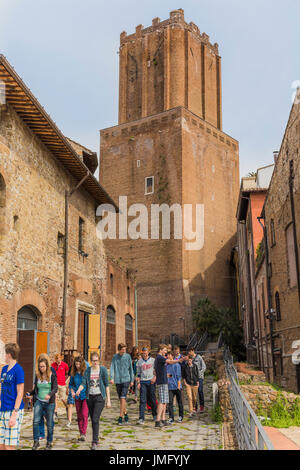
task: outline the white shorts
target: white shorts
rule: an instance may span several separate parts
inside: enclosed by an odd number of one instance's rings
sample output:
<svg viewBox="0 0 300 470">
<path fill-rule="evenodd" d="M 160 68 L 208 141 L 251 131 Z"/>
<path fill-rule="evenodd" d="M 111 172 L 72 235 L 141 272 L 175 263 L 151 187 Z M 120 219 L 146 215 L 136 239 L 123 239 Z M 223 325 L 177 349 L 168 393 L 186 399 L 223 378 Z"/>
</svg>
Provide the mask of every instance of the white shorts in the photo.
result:
<svg viewBox="0 0 300 470">
<path fill-rule="evenodd" d="M 24 413 L 24 409 L 17 411 L 16 423 L 15 426 L 11 427 L 10 428 L 8 424 L 12 413 L 12 411 L 0 411 L 0 444 L 3 444 L 7 446 L 18 446 L 20 437 L 21 427 L 22 422 Z"/>
</svg>

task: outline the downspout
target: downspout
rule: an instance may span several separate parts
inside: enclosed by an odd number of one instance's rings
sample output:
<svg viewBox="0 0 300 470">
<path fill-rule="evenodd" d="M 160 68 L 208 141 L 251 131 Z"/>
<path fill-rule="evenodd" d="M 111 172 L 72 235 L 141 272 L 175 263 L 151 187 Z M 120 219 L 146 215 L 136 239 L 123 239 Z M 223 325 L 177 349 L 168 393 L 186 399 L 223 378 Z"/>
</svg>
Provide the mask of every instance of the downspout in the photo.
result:
<svg viewBox="0 0 300 470">
<path fill-rule="evenodd" d="M 294 196 L 293 190 L 294 188 L 294 161 L 290 160 L 290 164 L 289 169 L 290 167 L 289 184 L 290 196 L 291 208 L 291 212 L 293 225 L 294 247 L 295 255 L 296 271 L 297 275 L 298 293 L 298 299 L 300 304 L 300 277 L 299 260 L 299 256 L 297 240 L 296 221 L 295 213 Z"/>
<path fill-rule="evenodd" d="M 269 257 L 268 242 L 266 226 L 261 223 L 260 219 L 265 219 L 265 211 L 263 207 L 262 216 L 257 218 L 263 229 L 265 245 L 265 257 L 266 267 L 267 283 L 268 305 L 269 306 L 268 311 L 268 315 L 270 330 L 270 338 L 271 354 L 273 374 L 273 380 L 275 380 L 276 372 L 274 356 L 274 350 L 273 327 L 273 310 L 272 306 L 271 283 L 270 274 L 269 261 Z M 267 358 L 268 356 L 268 349 L 267 351 Z M 267 341 L 267 334 L 266 339 Z"/>
<path fill-rule="evenodd" d="M 65 348 L 66 317 L 67 305 L 67 294 L 69 277 L 68 273 L 69 269 L 69 200 L 72 195 L 84 182 L 90 174 L 89 170 L 87 170 L 87 173 L 73 189 L 69 191 L 67 189 L 65 192 L 65 233 L 64 256 L 64 274 L 63 297 L 62 322 L 62 330 L 61 351 L 63 355 Z"/>
<path fill-rule="evenodd" d="M 135 294 L 135 322 L 136 338 L 136 346 L 138 346 L 138 318 L 137 301 L 137 289 L 135 285 L 135 292 L 134 290 Z"/>
</svg>

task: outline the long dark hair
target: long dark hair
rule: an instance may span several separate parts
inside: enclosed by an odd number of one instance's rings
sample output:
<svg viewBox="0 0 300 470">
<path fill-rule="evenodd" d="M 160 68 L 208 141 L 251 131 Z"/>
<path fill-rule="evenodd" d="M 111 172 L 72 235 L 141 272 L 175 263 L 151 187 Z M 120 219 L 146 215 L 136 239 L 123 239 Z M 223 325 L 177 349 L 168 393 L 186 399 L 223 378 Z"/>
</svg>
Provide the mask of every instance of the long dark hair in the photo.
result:
<svg viewBox="0 0 300 470">
<path fill-rule="evenodd" d="M 72 366 L 71 375 L 74 376 L 75 376 L 78 371 L 77 372 L 76 366 L 76 362 L 78 362 L 80 363 L 80 367 L 79 374 L 83 376 L 86 370 L 86 364 L 84 358 L 80 356 L 78 356 L 74 358 Z"/>
</svg>

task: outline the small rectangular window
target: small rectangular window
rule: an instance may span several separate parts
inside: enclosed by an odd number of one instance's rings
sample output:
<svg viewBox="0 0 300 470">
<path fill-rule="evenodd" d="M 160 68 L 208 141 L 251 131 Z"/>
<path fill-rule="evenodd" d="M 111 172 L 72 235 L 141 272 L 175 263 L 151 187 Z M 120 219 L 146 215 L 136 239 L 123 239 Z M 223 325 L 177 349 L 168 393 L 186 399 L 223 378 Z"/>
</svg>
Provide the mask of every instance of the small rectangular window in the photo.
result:
<svg viewBox="0 0 300 470">
<path fill-rule="evenodd" d="M 271 247 L 272 247 L 276 244 L 275 233 L 275 228 L 274 221 L 275 220 L 271 219 L 270 224 L 271 241 Z"/>
<path fill-rule="evenodd" d="M 59 232 L 58 231 L 57 240 L 57 252 L 59 255 L 63 255 L 64 254 L 65 242 L 65 238 L 63 234 Z"/>
<path fill-rule="evenodd" d="M 145 195 L 151 194 L 154 193 L 154 177 L 152 176 L 150 177 L 146 177 L 145 180 Z"/>
<path fill-rule="evenodd" d="M 285 232 L 286 236 L 286 246 L 287 256 L 288 278 L 288 284 L 290 288 L 296 286 L 297 282 L 296 260 L 295 253 L 294 236 L 293 227 L 293 223 L 291 223 L 287 228 Z"/>
<path fill-rule="evenodd" d="M 79 219 L 79 224 L 78 231 L 79 229 L 78 238 L 78 250 L 79 252 L 83 252 L 84 250 L 84 221 L 80 216 Z"/>
</svg>

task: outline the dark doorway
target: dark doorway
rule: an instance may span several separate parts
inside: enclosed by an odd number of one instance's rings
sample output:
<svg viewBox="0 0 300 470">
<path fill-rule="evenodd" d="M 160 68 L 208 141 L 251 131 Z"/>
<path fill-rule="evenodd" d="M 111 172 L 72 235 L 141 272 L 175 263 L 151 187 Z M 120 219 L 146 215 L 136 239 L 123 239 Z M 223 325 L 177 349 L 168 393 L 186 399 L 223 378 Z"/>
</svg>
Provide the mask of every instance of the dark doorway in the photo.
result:
<svg viewBox="0 0 300 470">
<path fill-rule="evenodd" d="M 78 315 L 78 330 L 77 349 L 84 358 L 84 359 L 88 361 L 88 334 L 89 328 L 88 330 L 89 324 L 88 326 L 89 320 L 89 315 L 88 313 L 81 310 L 79 310 Z"/>
<path fill-rule="evenodd" d="M 300 363 L 296 365 L 296 373 L 297 389 L 297 393 L 300 394 Z"/>
<path fill-rule="evenodd" d="M 105 359 L 108 363 L 109 362 L 111 361 L 113 356 L 116 352 L 116 313 L 113 307 L 108 305 L 107 309 L 106 316 L 106 344 Z"/>
</svg>

